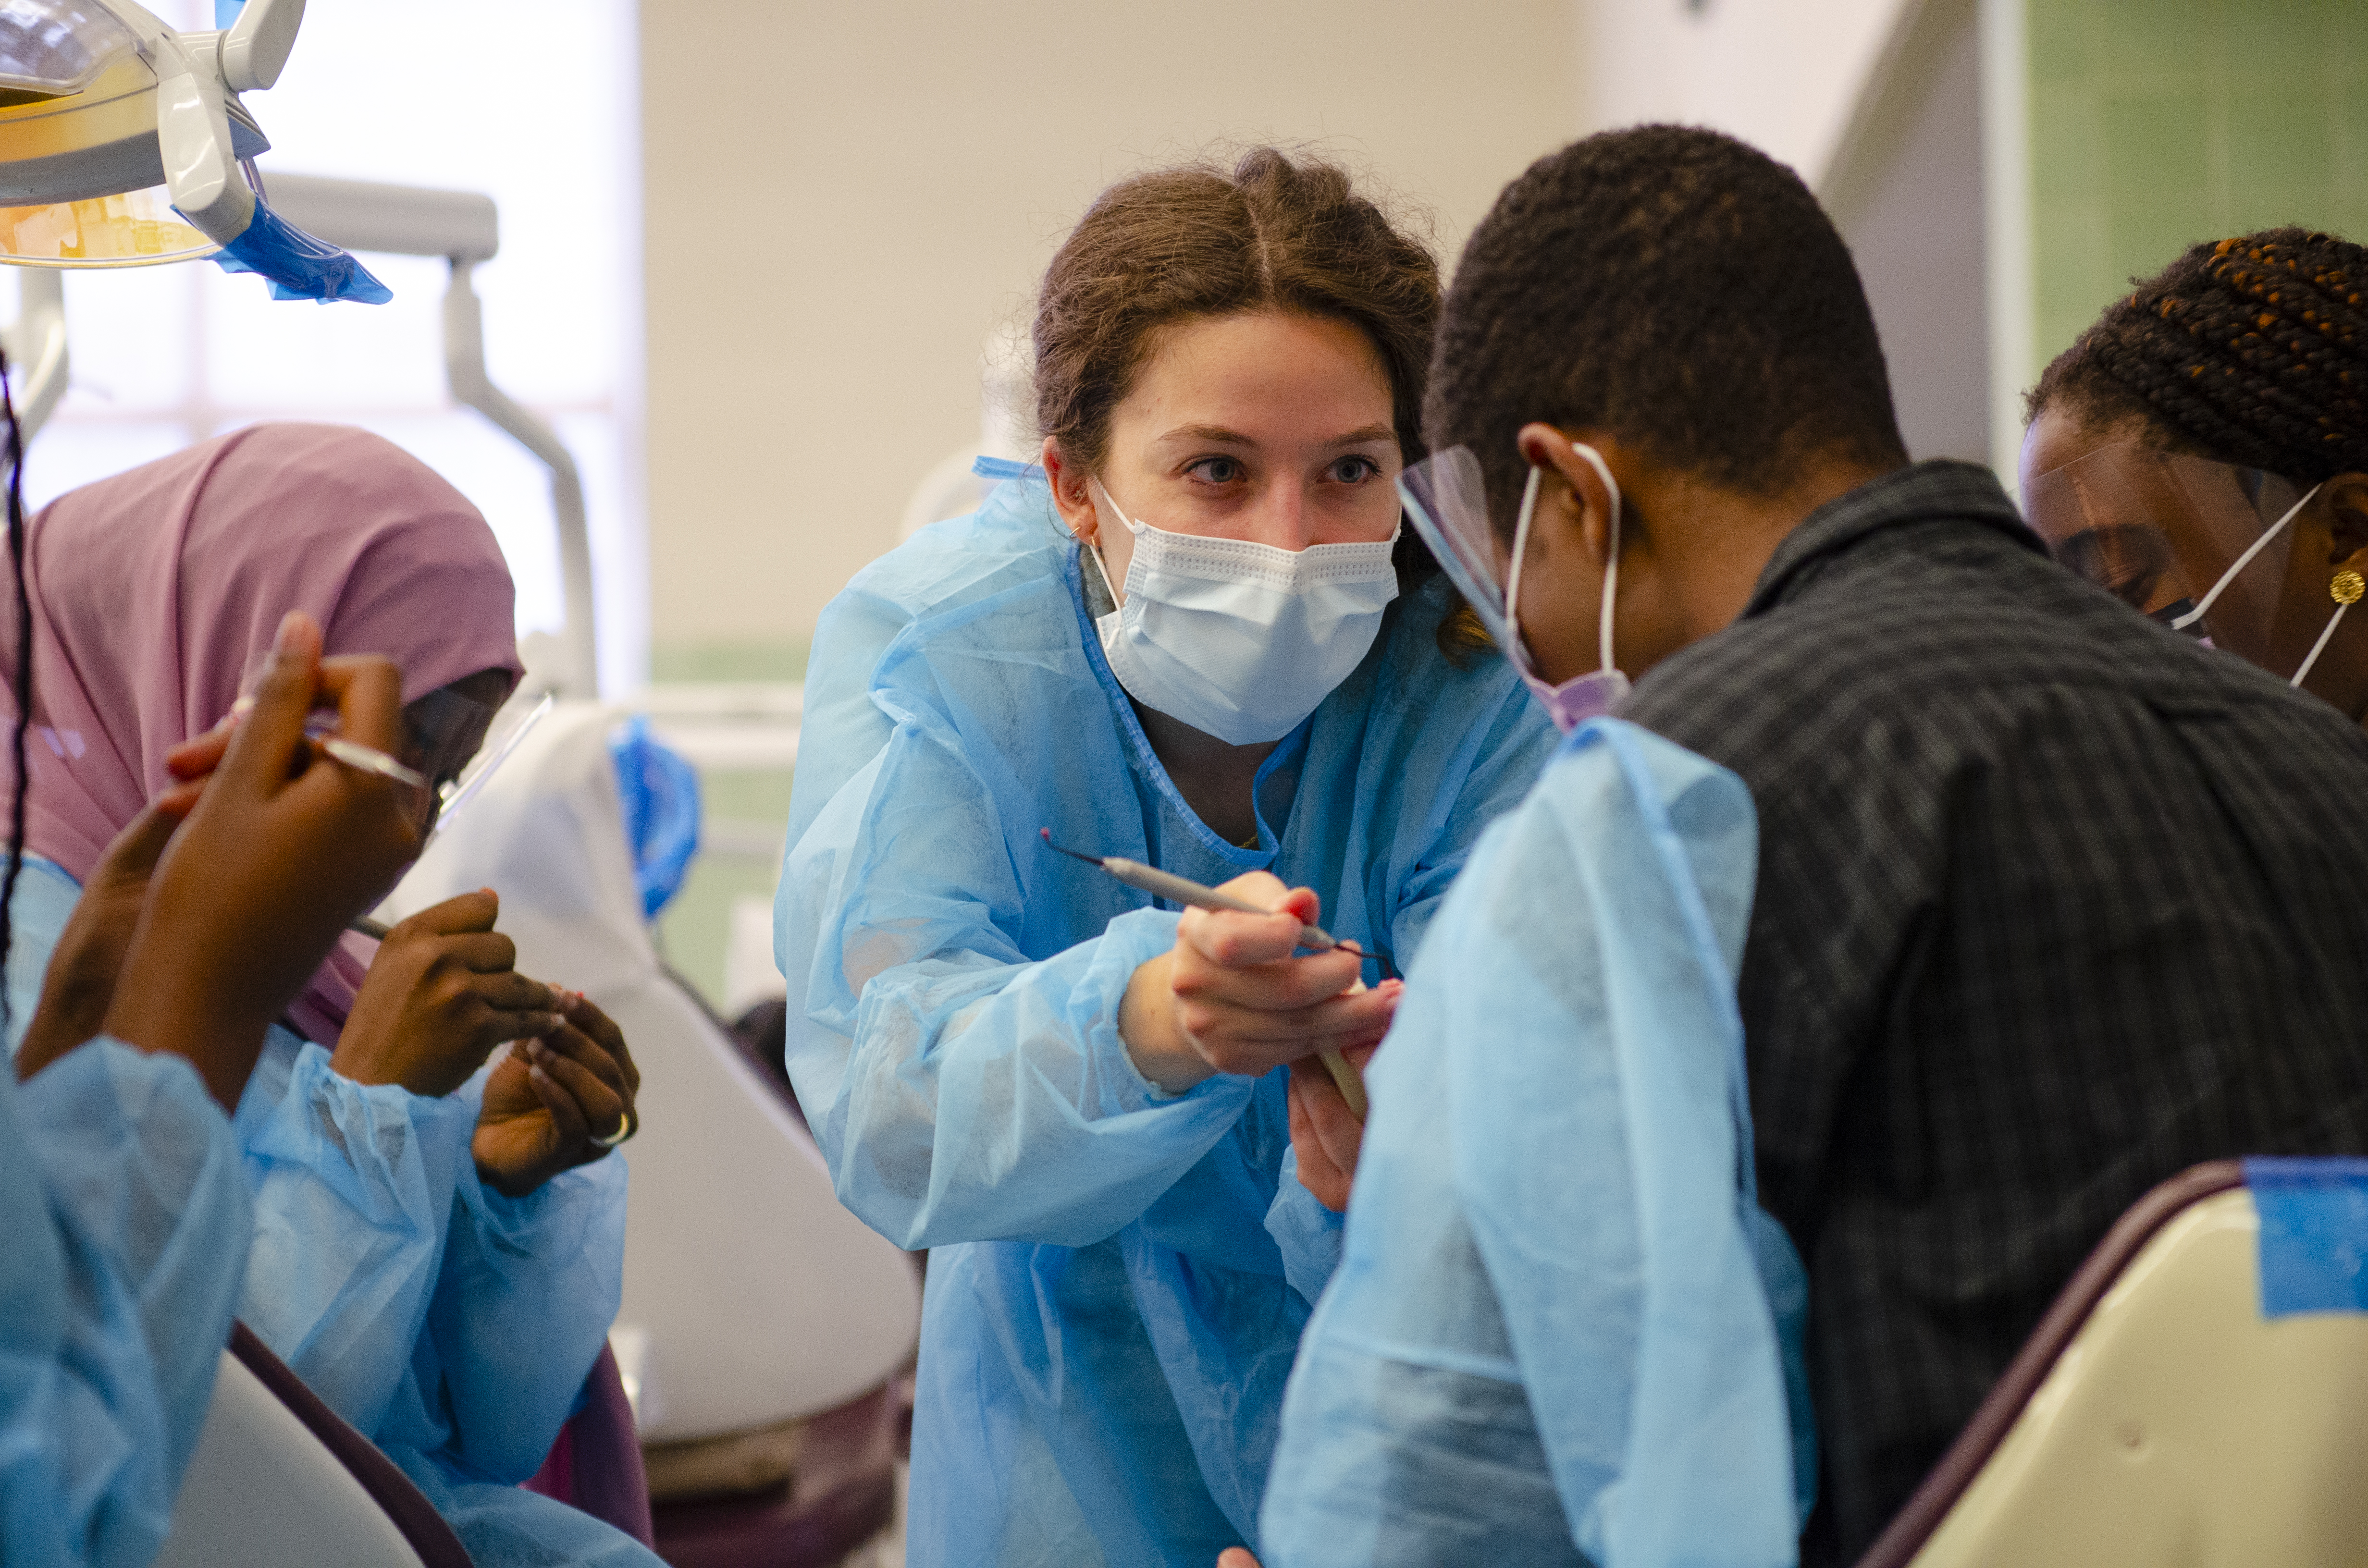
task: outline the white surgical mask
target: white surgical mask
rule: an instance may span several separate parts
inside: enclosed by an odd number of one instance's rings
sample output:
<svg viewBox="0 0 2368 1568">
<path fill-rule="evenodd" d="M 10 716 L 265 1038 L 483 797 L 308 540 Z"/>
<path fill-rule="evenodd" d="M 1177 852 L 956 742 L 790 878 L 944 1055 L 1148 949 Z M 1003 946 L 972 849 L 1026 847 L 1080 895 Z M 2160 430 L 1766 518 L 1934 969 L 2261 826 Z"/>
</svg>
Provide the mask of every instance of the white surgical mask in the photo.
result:
<svg viewBox="0 0 2368 1568">
<path fill-rule="evenodd" d="M 1588 719 L 1610 711 L 1630 692 L 1630 678 L 1614 665 L 1613 608 L 1616 594 L 1622 513 L 1621 491 L 1600 455 L 1588 444 L 1572 442 L 1573 450 L 1594 468 L 1609 494 L 1611 517 L 1607 563 L 1599 619 L 1600 669 L 1552 686 L 1537 673 L 1520 631 L 1518 598 L 1528 536 L 1540 490 L 1543 469 L 1533 466 L 1528 477 L 1517 522 L 1506 591 L 1506 614 L 1510 632 L 1508 652 L 1525 685 L 1565 735 Z"/>
<path fill-rule="evenodd" d="M 1097 480 L 1095 487 L 1133 537 L 1134 546 L 1117 608 L 1095 622 L 1103 651 L 1121 687 L 1141 703 L 1235 746 L 1277 741 L 1289 733 L 1356 668 L 1376 637 L 1383 613 L 1399 589 L 1391 556 L 1397 533 L 1381 541 L 1313 545 L 1296 552 L 1256 542 L 1171 532 L 1127 518 Z M 1085 550 L 1110 585 L 1099 549 Z"/>
<path fill-rule="evenodd" d="M 2205 614 L 2240 574 L 2277 537 L 2315 495 L 2320 485 L 2315 484 L 2234 561 L 2202 600 L 2167 622 L 2174 630 L 2184 631 L 2202 621 Z M 2349 606 L 2340 602 L 2312 649 L 2290 680 L 2290 687 L 2299 688 L 2333 635 Z M 2211 640 L 2207 635 L 2202 639 L 2209 647 Z"/>
</svg>

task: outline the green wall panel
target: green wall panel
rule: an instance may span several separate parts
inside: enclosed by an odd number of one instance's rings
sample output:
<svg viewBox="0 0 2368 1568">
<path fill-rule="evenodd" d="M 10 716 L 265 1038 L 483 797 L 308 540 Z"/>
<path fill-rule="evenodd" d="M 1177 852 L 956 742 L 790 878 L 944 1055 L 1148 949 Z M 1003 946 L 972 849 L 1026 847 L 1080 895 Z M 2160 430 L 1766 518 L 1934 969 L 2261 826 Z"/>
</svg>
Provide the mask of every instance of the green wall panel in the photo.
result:
<svg viewBox="0 0 2368 1568">
<path fill-rule="evenodd" d="M 2361 0 L 2027 0 L 2035 364 L 2045 365 L 2138 277 L 2157 271 L 2190 244 L 2289 222 L 2368 241 L 2368 4 Z"/>
</svg>

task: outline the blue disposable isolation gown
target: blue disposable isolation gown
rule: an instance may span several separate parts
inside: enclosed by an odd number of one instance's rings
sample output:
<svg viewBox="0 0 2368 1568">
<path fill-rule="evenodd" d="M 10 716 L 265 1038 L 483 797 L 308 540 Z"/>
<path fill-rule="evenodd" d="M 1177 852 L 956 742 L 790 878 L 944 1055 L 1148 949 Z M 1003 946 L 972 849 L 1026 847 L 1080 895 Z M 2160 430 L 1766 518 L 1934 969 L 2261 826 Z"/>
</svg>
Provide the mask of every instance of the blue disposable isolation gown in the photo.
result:
<svg viewBox="0 0 2368 1568">
<path fill-rule="evenodd" d="M 1136 967 L 1173 947 L 1178 915 L 1037 839 L 1143 859 L 1210 885 L 1258 868 L 1319 892 L 1328 929 L 1404 963 L 1486 821 L 1521 798 L 1554 739 L 1500 658 L 1449 664 L 1433 635 L 1455 598 L 1440 577 L 1395 603 L 1367 658 L 1260 768 L 1256 846 L 1226 844 L 1193 816 L 1154 755 L 1087 621 L 1077 546 L 1058 524 L 1041 474 L 1012 472 L 978 514 L 929 528 L 858 576 L 824 613 L 811 670 L 775 935 L 790 991 L 789 1069 L 845 1203 L 898 1245 L 931 1249 L 919 1364 L 909 1533 L 916 1564 L 1212 1564 L 1220 1549 L 1252 1538 L 1286 1375 L 1307 1312 L 1338 1256 L 1339 1223 L 1294 1180 L 1282 1071 L 1258 1079 L 1223 1075 L 1170 1097 L 1137 1073 L 1115 1028 L 1121 996 Z"/>
<path fill-rule="evenodd" d="M 1757 1206 L 1740 1025 L 1733 991 L 1756 875 L 1756 818 L 1747 789 L 1734 775 L 1633 725 L 1600 719 L 1580 728 L 1519 812 L 1489 830 L 1435 925 L 1371 1075 L 1372 1099 L 1340 1267 L 1306 1332 L 1262 1515 L 1266 1568 L 1430 1563 L 1596 1563 L 1601 1568 L 1771 1568 L 1791 1563 L 1814 1487 L 1815 1458 L 1802 1348 L 1806 1279 L 1787 1237 Z"/>
<path fill-rule="evenodd" d="M 359 1085 L 330 1071 L 328 1051 L 275 1025 L 238 1106 L 233 1126 L 254 1199 L 254 1241 L 236 1314 L 345 1420 L 389 1453 L 452 1524 L 480 1568 L 575 1562 L 656 1567 L 647 1549 L 591 1517 L 516 1485 L 536 1472 L 576 1403 L 620 1300 L 626 1172 L 620 1154 L 562 1174 L 522 1199 L 481 1186 L 470 1150 L 485 1073 L 452 1095 L 430 1099 L 393 1085 Z M 28 856 L 13 906 L 17 939 L 8 959 L 12 1054 L 38 998 L 41 974 L 80 890 L 60 867 Z"/>
<path fill-rule="evenodd" d="M 60 1058 L 23 1085 L 0 1068 L 0 1560 L 13 1568 L 141 1568 L 165 1540 L 175 1496 L 203 1424 L 246 1256 L 251 1210 L 230 1126 L 188 1062 L 176 1055 L 148 1055 L 102 1037 Z"/>
</svg>

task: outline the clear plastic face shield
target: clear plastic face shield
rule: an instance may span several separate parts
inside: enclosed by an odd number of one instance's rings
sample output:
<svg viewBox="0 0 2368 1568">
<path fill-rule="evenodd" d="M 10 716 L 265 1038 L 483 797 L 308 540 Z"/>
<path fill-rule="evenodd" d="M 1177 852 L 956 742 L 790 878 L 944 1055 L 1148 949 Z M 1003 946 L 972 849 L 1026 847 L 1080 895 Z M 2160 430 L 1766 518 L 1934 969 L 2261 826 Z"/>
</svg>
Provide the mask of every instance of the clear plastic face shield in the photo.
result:
<svg viewBox="0 0 2368 1568">
<path fill-rule="evenodd" d="M 2031 480 L 2022 495 L 2023 515 L 2060 563 L 2164 624 L 2283 675 L 2296 675 L 2328 629 L 2323 580 L 2314 593 L 2290 592 L 2290 578 L 2312 565 L 2294 559 L 2293 518 L 2313 492 L 2275 474 L 2132 443 L 2111 445 Z"/>
<path fill-rule="evenodd" d="M 318 710 L 308 719 L 306 733 L 348 765 L 378 772 L 393 780 L 404 808 L 425 837 L 472 797 L 553 704 L 550 696 L 504 724 L 499 744 L 479 760 L 504 709 L 446 688 L 433 690 L 403 705 L 404 742 L 399 755 L 391 756 L 341 740 L 334 710 Z M 237 719 L 253 704 L 253 694 L 271 666 L 268 650 L 250 656 L 231 716 Z"/>
<path fill-rule="evenodd" d="M 1522 565 L 1545 470 L 1531 466 L 1511 544 L 1501 547 L 1488 520 L 1480 465 L 1468 448 L 1452 448 L 1406 470 L 1398 485 L 1404 509 L 1432 552 L 1557 728 L 1567 735 L 1588 719 L 1612 711 L 1630 691 L 1629 679 L 1616 664 L 1613 633 L 1622 503 L 1619 486 L 1601 455 L 1586 443 L 1572 441 L 1569 449 L 1591 466 L 1604 485 L 1610 504 L 1609 551 L 1598 614 L 1600 668 L 1551 684 L 1539 673 L 1518 627 Z"/>
<path fill-rule="evenodd" d="M 1489 523 L 1481 463 L 1468 448 L 1457 446 L 1406 467 L 1398 479 L 1401 500 L 1417 532 L 1500 649 L 1510 649 L 1514 643 L 1506 611 L 1506 586 L 1511 558 Z"/>
</svg>

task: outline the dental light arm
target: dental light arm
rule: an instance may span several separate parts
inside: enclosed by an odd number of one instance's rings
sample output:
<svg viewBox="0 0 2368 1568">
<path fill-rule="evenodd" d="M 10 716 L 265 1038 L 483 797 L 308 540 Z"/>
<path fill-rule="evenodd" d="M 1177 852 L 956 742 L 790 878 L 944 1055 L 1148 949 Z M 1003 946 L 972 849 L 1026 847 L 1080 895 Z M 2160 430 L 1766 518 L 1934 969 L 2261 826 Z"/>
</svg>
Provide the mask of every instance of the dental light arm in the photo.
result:
<svg viewBox="0 0 2368 1568">
<path fill-rule="evenodd" d="M 140 6 L 122 0 L 99 0 L 131 32 L 158 78 L 158 149 L 165 180 L 176 209 L 204 233 L 225 244 L 244 233 L 254 217 L 255 199 L 233 157 L 227 106 L 228 88 L 217 58 L 220 33 L 178 34 Z M 302 0 L 280 0 L 280 8 L 293 11 L 293 19 L 284 23 L 289 46 L 302 11 Z"/>
<path fill-rule="evenodd" d="M 222 81 L 234 92 L 267 90 L 275 85 L 289 57 L 304 14 L 304 0 L 248 0 L 232 28 L 220 35 L 220 71 Z"/>
<path fill-rule="evenodd" d="M 392 295 L 350 256 L 289 223 L 262 194 L 252 160 L 270 144 L 238 94 L 271 86 L 284 69 L 302 19 L 305 0 L 221 0 L 225 28 L 180 32 L 136 0 L 7 0 L 0 8 L 0 261 L 28 267 L 98 267 L 154 265 L 211 256 L 227 271 L 257 273 L 279 299 L 384 302 Z"/>
<path fill-rule="evenodd" d="M 534 455 L 549 470 L 564 597 L 564 664 L 557 684 L 564 696 L 590 698 L 598 695 L 597 638 L 592 565 L 582 484 L 576 464 L 554 430 L 492 383 L 484 362 L 481 303 L 471 284 L 473 267 L 495 256 L 499 244 L 496 208 L 490 199 L 478 194 L 275 173 L 269 178 L 269 199 L 290 221 L 329 243 L 351 250 L 446 257 L 452 270 L 442 313 L 448 382 L 455 401 L 476 410 Z"/>
</svg>

